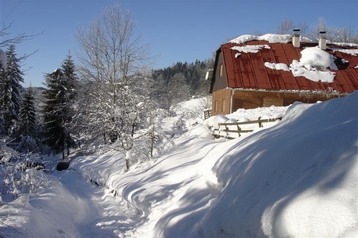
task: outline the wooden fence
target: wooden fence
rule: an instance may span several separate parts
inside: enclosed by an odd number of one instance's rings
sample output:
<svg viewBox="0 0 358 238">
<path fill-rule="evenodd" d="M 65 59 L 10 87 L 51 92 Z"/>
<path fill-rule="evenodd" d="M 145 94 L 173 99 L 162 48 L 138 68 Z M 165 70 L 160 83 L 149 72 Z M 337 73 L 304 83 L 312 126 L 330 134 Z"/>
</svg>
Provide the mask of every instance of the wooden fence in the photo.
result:
<svg viewBox="0 0 358 238">
<path fill-rule="evenodd" d="M 204 112 L 204 120 L 209 119 L 207 118 L 211 117 L 211 109 L 205 109 Z"/>
<path fill-rule="evenodd" d="M 219 123 L 217 128 L 211 131 L 216 138 L 222 137 L 230 139 L 233 139 L 241 136 L 242 133 L 249 133 L 253 131 L 254 129 L 243 128 L 250 124 L 252 128 L 256 124 L 259 128 L 264 127 L 264 123 L 274 122 L 282 119 L 282 117 L 266 119 L 261 119 L 259 116 L 258 120 L 249 121 L 241 122 Z"/>
</svg>

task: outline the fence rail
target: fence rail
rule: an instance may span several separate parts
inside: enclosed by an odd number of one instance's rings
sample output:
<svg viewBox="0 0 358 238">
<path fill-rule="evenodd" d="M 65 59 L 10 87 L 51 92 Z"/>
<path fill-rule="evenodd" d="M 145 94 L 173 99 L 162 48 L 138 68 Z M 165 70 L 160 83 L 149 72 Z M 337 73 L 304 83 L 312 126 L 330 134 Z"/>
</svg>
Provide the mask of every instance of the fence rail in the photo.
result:
<svg viewBox="0 0 358 238">
<path fill-rule="evenodd" d="M 274 122 L 275 122 L 282 119 L 282 117 L 265 119 L 261 119 L 259 116 L 258 120 L 240 122 L 220 123 L 218 123 L 218 128 L 211 131 L 216 138 L 222 137 L 230 139 L 233 139 L 241 136 L 242 133 L 249 133 L 253 131 L 255 130 L 253 129 L 246 128 L 242 128 L 242 126 L 250 125 L 254 127 L 256 123 L 259 128 L 262 128 L 265 123 Z"/>
</svg>

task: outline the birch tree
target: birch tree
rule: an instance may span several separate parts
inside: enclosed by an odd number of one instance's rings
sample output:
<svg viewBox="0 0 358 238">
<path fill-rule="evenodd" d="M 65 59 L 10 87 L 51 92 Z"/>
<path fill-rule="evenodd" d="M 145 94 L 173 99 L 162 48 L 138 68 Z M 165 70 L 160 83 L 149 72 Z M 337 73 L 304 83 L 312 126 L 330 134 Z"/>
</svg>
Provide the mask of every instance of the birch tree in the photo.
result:
<svg viewBox="0 0 358 238">
<path fill-rule="evenodd" d="M 80 113 L 77 117 L 78 120 L 83 120 L 79 124 L 84 125 L 83 130 L 95 137 L 104 136 L 105 143 L 110 139 L 114 141 L 120 138 L 123 142 L 123 147 L 130 147 L 130 138 L 133 134 L 133 130 L 136 126 L 138 119 L 135 115 L 139 115 L 138 110 L 143 110 L 143 95 L 138 95 L 135 88 L 138 83 L 144 77 L 138 77 L 138 73 L 143 65 L 147 62 L 145 47 L 140 45 L 139 38 L 135 36 L 134 28 L 135 26 L 130 13 L 121 9 L 117 4 L 105 11 L 101 17 L 91 23 L 87 28 L 79 30 L 77 36 L 80 48 L 80 52 L 79 59 L 81 64 L 79 68 L 81 88 L 85 90 L 80 93 L 79 105 Z"/>
</svg>

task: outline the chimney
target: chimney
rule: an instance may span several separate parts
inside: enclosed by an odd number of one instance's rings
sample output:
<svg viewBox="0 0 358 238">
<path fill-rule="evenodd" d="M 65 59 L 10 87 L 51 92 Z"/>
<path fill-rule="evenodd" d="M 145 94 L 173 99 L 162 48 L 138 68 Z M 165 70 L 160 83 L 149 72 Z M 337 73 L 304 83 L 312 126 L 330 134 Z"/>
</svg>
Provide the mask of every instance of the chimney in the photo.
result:
<svg viewBox="0 0 358 238">
<path fill-rule="evenodd" d="M 327 46 L 326 45 L 326 40 L 327 42 L 326 37 L 326 31 L 320 31 L 319 34 L 320 34 L 319 43 L 319 48 L 323 49 L 321 50 L 326 50 Z"/>
<path fill-rule="evenodd" d="M 300 33 L 299 35 L 300 29 L 293 29 L 292 42 L 293 46 L 296 48 L 300 48 Z"/>
</svg>

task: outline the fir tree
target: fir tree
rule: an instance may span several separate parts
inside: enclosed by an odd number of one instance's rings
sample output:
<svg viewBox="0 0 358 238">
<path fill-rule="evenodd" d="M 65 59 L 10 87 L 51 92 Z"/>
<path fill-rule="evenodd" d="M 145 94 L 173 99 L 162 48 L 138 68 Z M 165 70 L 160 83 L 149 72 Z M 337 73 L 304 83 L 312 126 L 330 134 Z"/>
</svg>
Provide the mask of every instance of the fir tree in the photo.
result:
<svg viewBox="0 0 358 238">
<path fill-rule="evenodd" d="M 63 159 L 64 157 L 64 150 L 66 145 L 66 141 L 67 133 L 65 127 L 66 115 L 63 109 L 64 107 L 64 91 L 61 85 L 63 80 L 63 73 L 61 69 L 57 69 L 55 72 L 46 75 L 46 82 L 47 90 L 44 91 L 45 105 L 44 103 L 43 111 L 44 131 L 45 141 L 56 153 L 63 152 Z"/>
<path fill-rule="evenodd" d="M 44 93 L 45 101 L 45 105 L 43 109 L 44 124 L 45 136 L 47 144 L 56 152 L 63 152 L 63 159 L 65 149 L 67 149 L 67 156 L 69 153 L 69 148 L 74 145 L 71 135 L 71 130 L 73 129 L 72 122 L 74 114 L 74 105 L 76 93 L 77 76 L 75 72 L 75 66 L 71 56 L 69 55 L 62 65 L 61 68 L 46 76 L 46 84 L 48 89 Z"/>
<path fill-rule="evenodd" d="M 37 114 L 35 106 L 35 99 L 33 90 L 30 88 L 26 90 L 23 98 L 22 106 L 19 113 L 19 120 L 18 127 L 15 134 L 17 138 L 18 144 L 15 150 L 26 153 L 32 152 L 36 152 L 40 151 L 37 141 L 38 141 L 38 133 L 37 131 L 38 127 L 37 118 Z"/>
<path fill-rule="evenodd" d="M 23 89 L 21 83 L 24 82 L 23 77 L 23 73 L 20 67 L 20 61 L 21 59 L 16 56 L 15 45 L 10 45 L 6 53 L 7 61 L 5 70 L 2 70 L 0 74 L 0 103 L 1 119 L 3 127 L 2 132 L 7 135 L 12 131 L 15 124 L 18 120 L 18 116 L 21 105 Z"/>
<path fill-rule="evenodd" d="M 69 155 L 69 148 L 75 145 L 70 133 L 74 130 L 73 119 L 75 113 L 74 110 L 76 100 L 77 92 L 76 86 L 77 88 L 78 78 L 76 72 L 75 65 L 70 54 L 69 54 L 62 64 L 61 67 L 63 73 L 63 77 L 60 83 L 61 89 L 63 92 L 62 113 L 64 116 L 64 125 L 66 133 L 65 143 L 67 150 L 67 155 Z"/>
<path fill-rule="evenodd" d="M 32 88 L 30 88 L 25 92 L 24 96 L 22 106 L 20 110 L 19 117 L 19 125 L 18 134 L 21 136 L 29 136 L 36 137 L 37 119 L 35 105 L 35 99 L 34 97 Z"/>
</svg>

